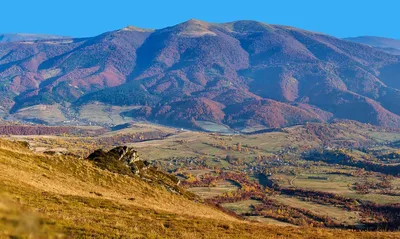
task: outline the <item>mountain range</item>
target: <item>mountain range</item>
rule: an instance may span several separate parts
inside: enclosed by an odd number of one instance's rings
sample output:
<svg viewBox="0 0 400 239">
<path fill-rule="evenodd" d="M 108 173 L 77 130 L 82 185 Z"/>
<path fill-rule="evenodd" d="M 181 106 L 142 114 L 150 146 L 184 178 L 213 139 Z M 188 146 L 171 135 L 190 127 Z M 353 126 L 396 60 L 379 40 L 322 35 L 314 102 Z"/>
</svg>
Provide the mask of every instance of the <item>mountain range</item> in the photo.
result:
<svg viewBox="0 0 400 239">
<path fill-rule="evenodd" d="M 379 49 L 388 53 L 393 54 L 400 55 L 400 40 L 388 38 L 381 37 L 367 36 L 362 36 L 360 37 L 344 38 L 344 40 L 350 41 L 358 43 L 363 44 Z"/>
<path fill-rule="evenodd" d="M 44 34 L 24 34 L 16 33 L 14 34 L 0 34 L 0 43 L 5 42 L 13 42 L 30 41 L 43 40 L 56 39 L 69 38 L 67 37 L 54 35 Z"/>
<path fill-rule="evenodd" d="M 254 21 L 240 21 L 216 24 L 193 19 L 174 26 L 155 30 L 130 27 L 87 38 L 58 38 L 0 42 L 0 97 L 2 116 L 7 119 L 29 107 L 38 106 L 57 105 L 68 119 L 72 117 L 72 113 L 93 102 L 111 106 L 135 106 L 120 114 L 131 117 L 174 126 L 196 128 L 207 122 L 239 130 L 258 127 L 274 128 L 311 122 L 328 122 L 338 119 L 348 119 L 388 127 L 400 127 L 400 56 L 382 50 L 382 45 L 369 46 L 366 42 L 353 39 L 340 39 L 327 35 L 286 26 L 272 25 Z"/>
</svg>

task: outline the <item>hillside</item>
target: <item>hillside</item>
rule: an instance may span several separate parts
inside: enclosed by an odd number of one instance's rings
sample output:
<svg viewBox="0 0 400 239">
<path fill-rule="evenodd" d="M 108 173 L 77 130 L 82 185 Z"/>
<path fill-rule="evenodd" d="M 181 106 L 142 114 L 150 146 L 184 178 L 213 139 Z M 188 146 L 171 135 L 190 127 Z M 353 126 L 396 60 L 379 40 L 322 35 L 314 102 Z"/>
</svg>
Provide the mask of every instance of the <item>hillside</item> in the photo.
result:
<svg viewBox="0 0 400 239">
<path fill-rule="evenodd" d="M 10 120 L 23 120 L 51 124 L 62 124 L 66 122 L 91 123 L 80 114 L 87 105 L 102 104 L 106 108 L 130 106 L 136 108 L 110 113 L 110 118 L 128 116 L 130 120 L 138 118 L 173 126 L 204 129 L 203 125 L 213 123 L 221 127 L 242 130 L 249 128 L 274 128 L 313 122 L 329 122 L 335 119 L 349 119 L 386 127 L 400 127 L 399 57 L 368 46 L 317 33 L 286 26 L 266 24 L 254 21 L 239 21 L 221 24 L 209 23 L 193 19 L 186 22 L 162 29 L 152 30 L 130 27 L 83 39 L 67 39 L 30 42 L 0 43 L 0 96 L 3 118 Z M 51 107 L 51 121 L 46 115 Z"/>
<path fill-rule="evenodd" d="M 121 237 L 138 238 L 195 238 L 203 237 L 212 238 L 275 238 L 279 236 L 284 236 L 294 238 L 309 238 L 315 236 L 319 238 L 333 238 L 337 237 L 352 238 L 394 238 L 399 235 L 395 233 L 366 232 L 305 228 L 270 226 L 242 221 L 226 214 L 216 209 L 172 193 L 159 186 L 150 184 L 137 177 L 122 175 L 103 170 L 88 161 L 69 156 L 52 156 L 41 154 L 34 154 L 26 148 L 26 144 L 1 140 L 0 145 L 0 214 L 2 222 L 0 226 L 0 237 L 17 237 L 15 236 L 36 238 L 59 237 L 96 237 L 109 238 L 117 236 Z"/>
</svg>

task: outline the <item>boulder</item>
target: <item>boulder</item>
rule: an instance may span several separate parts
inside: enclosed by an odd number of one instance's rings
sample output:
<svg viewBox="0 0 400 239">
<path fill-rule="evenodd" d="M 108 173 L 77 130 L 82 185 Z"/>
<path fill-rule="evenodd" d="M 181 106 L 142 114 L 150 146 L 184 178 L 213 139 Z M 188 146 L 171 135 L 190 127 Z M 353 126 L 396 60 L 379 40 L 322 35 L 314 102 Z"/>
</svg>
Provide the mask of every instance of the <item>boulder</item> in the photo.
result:
<svg viewBox="0 0 400 239">
<path fill-rule="evenodd" d="M 131 147 L 123 146 L 119 146 L 114 148 L 107 152 L 101 149 L 99 149 L 90 154 L 87 159 L 95 162 L 99 167 L 107 169 L 113 172 L 125 174 L 131 174 L 125 169 L 130 169 L 129 171 L 134 174 L 139 174 L 141 170 L 145 170 L 150 164 L 146 161 L 141 161 L 138 152 Z"/>
</svg>

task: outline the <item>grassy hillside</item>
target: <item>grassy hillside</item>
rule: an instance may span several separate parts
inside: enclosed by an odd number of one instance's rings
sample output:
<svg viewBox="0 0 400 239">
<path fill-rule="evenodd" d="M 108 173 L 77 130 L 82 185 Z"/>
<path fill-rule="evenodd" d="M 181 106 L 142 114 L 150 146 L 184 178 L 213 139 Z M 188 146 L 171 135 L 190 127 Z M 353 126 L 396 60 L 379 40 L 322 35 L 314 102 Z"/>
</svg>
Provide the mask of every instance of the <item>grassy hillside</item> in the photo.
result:
<svg viewBox="0 0 400 239">
<path fill-rule="evenodd" d="M 0 238 L 113 238 L 117 237 L 124 238 L 271 238 L 280 237 L 303 238 L 396 238 L 400 234 L 377 232 L 358 232 L 339 230 L 270 226 L 242 221 L 213 208 L 197 202 L 190 201 L 180 196 L 171 193 L 161 187 L 148 184 L 138 178 L 120 175 L 99 169 L 88 161 L 69 156 L 52 156 L 32 153 L 25 145 L 0 139 Z"/>
</svg>

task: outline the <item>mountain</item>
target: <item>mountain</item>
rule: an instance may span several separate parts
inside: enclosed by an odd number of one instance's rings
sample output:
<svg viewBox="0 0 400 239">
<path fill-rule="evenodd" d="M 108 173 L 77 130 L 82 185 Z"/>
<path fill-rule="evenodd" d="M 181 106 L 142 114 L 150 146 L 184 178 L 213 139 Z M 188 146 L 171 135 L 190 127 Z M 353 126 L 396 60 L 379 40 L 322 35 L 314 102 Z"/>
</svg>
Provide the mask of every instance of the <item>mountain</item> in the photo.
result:
<svg viewBox="0 0 400 239">
<path fill-rule="evenodd" d="M 81 120 L 80 110 L 91 103 L 99 103 L 110 106 L 133 106 L 120 114 L 174 126 L 203 128 L 204 123 L 211 122 L 218 125 L 239 130 L 257 127 L 273 128 L 310 122 L 329 122 L 335 119 L 348 119 L 388 127 L 400 127 L 400 57 L 371 47 L 326 35 L 286 26 L 266 24 L 254 21 L 238 21 L 229 23 L 215 24 L 192 19 L 183 23 L 162 29 L 152 30 L 130 27 L 105 33 L 95 37 L 76 39 L 62 39 L 32 42 L 13 42 L 0 44 L 0 97 L 4 117 L 8 118 L 26 116 L 27 109 L 34 106 L 56 105 L 65 118 L 77 121 Z"/>
<path fill-rule="evenodd" d="M 384 51 L 388 53 L 399 55 L 400 55 L 400 40 L 388 38 L 371 36 L 362 36 L 358 37 L 354 37 L 348 38 L 343 39 L 345 40 L 358 43 L 367 45 Z"/>
<path fill-rule="evenodd" d="M 28 34 L 17 33 L 13 34 L 0 34 L 0 43 L 5 42 L 13 42 L 28 41 L 47 40 L 59 39 L 68 38 L 68 37 L 59 36 L 55 35 L 39 34 Z"/>
</svg>

